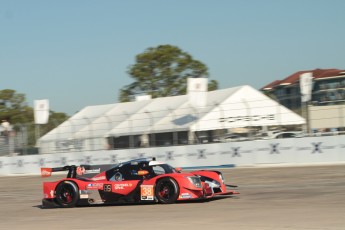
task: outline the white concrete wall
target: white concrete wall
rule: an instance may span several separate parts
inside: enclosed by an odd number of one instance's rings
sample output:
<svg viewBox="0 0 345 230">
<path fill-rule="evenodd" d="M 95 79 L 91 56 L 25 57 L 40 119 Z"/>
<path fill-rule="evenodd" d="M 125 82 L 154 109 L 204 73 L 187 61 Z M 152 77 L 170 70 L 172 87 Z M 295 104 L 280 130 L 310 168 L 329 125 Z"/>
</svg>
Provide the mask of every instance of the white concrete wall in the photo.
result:
<svg viewBox="0 0 345 230">
<path fill-rule="evenodd" d="M 72 164 L 76 165 L 85 164 L 111 164 L 143 157 L 155 157 L 159 160 L 164 161 L 176 167 L 217 166 L 257 166 L 270 164 L 283 165 L 316 164 L 345 163 L 345 135 L 331 136 L 265 140 L 195 145 L 136 149 L 126 150 L 92 151 L 88 152 L 51 154 L 8 157 L 0 157 L 0 175 L 17 174 L 40 174 L 40 167 L 57 167 Z"/>
<path fill-rule="evenodd" d="M 345 127 L 345 105 L 328 105 L 326 106 L 309 106 L 309 113 L 310 127 L 311 129 L 315 129 L 332 128 Z"/>
</svg>

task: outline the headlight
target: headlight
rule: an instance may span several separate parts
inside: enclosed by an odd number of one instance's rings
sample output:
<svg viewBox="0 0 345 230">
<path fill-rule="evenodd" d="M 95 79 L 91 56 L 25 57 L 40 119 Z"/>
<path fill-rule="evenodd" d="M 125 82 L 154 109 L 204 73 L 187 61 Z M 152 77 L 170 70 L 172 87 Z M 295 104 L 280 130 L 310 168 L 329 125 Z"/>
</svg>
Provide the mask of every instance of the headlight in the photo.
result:
<svg viewBox="0 0 345 230">
<path fill-rule="evenodd" d="M 219 173 L 219 178 L 222 182 L 224 185 L 225 181 L 223 177 L 222 174 L 223 173 Z"/>
<path fill-rule="evenodd" d="M 189 180 L 195 187 L 200 188 L 202 187 L 201 180 L 199 177 L 195 176 L 191 176 L 186 178 L 190 179 Z"/>
</svg>

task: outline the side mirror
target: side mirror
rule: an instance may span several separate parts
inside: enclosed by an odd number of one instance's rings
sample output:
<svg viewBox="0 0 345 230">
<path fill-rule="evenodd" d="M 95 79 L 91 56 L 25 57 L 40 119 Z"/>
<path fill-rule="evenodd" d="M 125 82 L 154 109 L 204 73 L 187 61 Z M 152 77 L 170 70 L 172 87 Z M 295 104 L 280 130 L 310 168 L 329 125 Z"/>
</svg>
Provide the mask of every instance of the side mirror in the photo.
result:
<svg viewBox="0 0 345 230">
<path fill-rule="evenodd" d="M 174 169 L 179 173 L 182 172 L 182 168 L 180 167 L 178 167 Z"/>
</svg>

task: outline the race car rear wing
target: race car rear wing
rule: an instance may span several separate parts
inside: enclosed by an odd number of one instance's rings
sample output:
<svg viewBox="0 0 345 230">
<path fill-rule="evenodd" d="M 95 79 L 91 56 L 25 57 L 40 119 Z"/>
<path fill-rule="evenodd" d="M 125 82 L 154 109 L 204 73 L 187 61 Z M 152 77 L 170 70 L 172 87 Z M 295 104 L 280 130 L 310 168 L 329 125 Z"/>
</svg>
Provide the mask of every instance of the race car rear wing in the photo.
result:
<svg viewBox="0 0 345 230">
<path fill-rule="evenodd" d="M 44 177 L 50 177 L 52 174 L 52 172 L 68 171 L 67 178 L 76 178 L 78 173 L 80 176 L 83 172 L 92 167 L 89 165 L 82 165 L 78 166 L 74 165 L 70 165 L 68 166 L 52 168 L 41 168 L 41 176 Z"/>
</svg>

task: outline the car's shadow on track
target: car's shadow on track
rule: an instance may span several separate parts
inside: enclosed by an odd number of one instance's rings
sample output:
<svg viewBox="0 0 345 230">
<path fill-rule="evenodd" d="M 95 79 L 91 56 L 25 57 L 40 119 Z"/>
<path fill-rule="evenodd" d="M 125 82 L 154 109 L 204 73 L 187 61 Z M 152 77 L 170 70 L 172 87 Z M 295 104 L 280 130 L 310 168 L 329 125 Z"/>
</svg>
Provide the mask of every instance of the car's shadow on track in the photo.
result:
<svg viewBox="0 0 345 230">
<path fill-rule="evenodd" d="M 118 206 L 130 206 L 157 205 L 165 205 L 167 204 L 153 203 L 114 203 L 110 204 L 91 204 L 79 205 L 74 208 L 99 207 Z M 207 203 L 219 200 L 227 199 L 231 198 L 232 199 L 239 199 L 239 197 L 231 195 L 227 195 L 229 196 L 218 196 L 205 199 L 191 200 L 178 201 L 175 203 L 169 205 L 175 205 L 193 203 Z M 57 206 L 52 206 L 48 207 L 41 205 L 32 206 L 33 208 L 46 209 L 57 209 L 55 208 L 61 209 L 61 207 Z"/>
<path fill-rule="evenodd" d="M 238 197 L 230 195 L 226 196 L 219 196 L 213 197 L 206 199 L 191 200 L 177 201 L 176 204 L 187 203 L 206 203 L 218 200 L 228 199 L 230 198 L 234 199 L 238 199 Z"/>
</svg>

